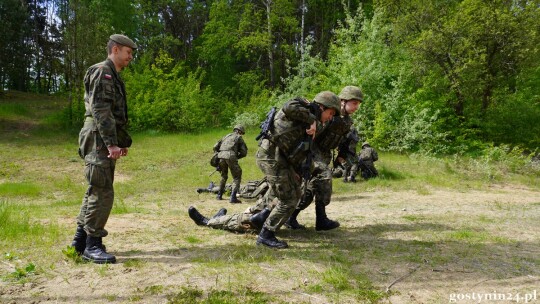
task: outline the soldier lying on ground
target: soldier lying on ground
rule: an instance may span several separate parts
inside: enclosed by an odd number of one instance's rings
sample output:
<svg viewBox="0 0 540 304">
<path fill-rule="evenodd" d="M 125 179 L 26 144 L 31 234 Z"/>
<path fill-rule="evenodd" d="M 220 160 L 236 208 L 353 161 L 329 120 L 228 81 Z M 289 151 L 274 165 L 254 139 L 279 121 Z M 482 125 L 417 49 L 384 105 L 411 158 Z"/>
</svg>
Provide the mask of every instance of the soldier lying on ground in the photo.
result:
<svg viewBox="0 0 540 304">
<path fill-rule="evenodd" d="M 242 233 L 258 233 L 261 229 L 266 219 L 277 202 L 275 198 L 269 205 L 264 198 L 260 198 L 257 205 L 248 208 L 243 212 L 230 215 L 226 215 L 227 211 L 225 208 L 220 209 L 212 218 L 204 217 L 195 207 L 191 206 L 188 209 L 188 213 L 191 219 L 199 226 L 207 226 L 214 229 L 219 229 Z"/>
</svg>

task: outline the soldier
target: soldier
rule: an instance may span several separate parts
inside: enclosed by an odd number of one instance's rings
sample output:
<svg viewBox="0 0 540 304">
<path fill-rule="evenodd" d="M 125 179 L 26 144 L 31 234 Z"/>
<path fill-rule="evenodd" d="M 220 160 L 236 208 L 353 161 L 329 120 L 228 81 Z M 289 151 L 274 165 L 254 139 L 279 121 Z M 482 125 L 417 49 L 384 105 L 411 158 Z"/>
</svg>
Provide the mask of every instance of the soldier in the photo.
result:
<svg viewBox="0 0 540 304">
<path fill-rule="evenodd" d="M 108 57 L 105 61 L 94 65 L 88 69 L 84 78 L 85 95 L 85 123 L 79 134 L 79 155 L 85 160 L 85 174 L 88 184 L 88 188 L 84 196 L 77 222 L 77 228 L 72 245 L 78 253 L 83 255 L 83 259 L 98 263 L 115 263 L 116 259 L 114 255 L 107 253 L 101 239 L 108 234 L 105 226 L 110 214 L 114 199 L 113 183 L 116 161 L 122 156 L 127 156 L 132 141 L 126 130 L 128 120 L 127 113 L 127 104 L 125 86 L 119 75 L 120 71 L 128 65 L 133 58 L 133 51 L 138 47 L 131 39 L 123 35 L 115 34 L 111 36 L 107 45 Z"/>
<path fill-rule="evenodd" d="M 243 233 L 260 231 L 264 222 L 277 202 L 274 198 L 269 204 L 267 198 L 260 198 L 257 204 L 245 210 L 244 212 L 231 215 L 227 215 L 227 210 L 224 208 L 220 209 L 212 218 L 208 218 L 199 213 L 199 212 L 195 207 L 191 206 L 188 209 L 188 214 L 195 224 L 202 226 L 206 226 L 215 229 L 220 229 L 235 232 Z"/>
<path fill-rule="evenodd" d="M 246 156 L 248 151 L 248 149 L 242 137 L 245 132 L 243 125 L 236 125 L 234 128 L 232 133 L 228 134 L 219 140 L 213 147 L 214 152 L 218 152 L 219 164 L 221 179 L 217 199 L 221 200 L 224 193 L 229 169 L 230 169 L 233 180 L 232 189 L 230 199 L 230 203 L 242 203 L 237 197 L 241 181 L 242 174 L 242 170 L 238 163 L 238 160 Z"/>
<path fill-rule="evenodd" d="M 288 247 L 287 243 L 279 240 L 275 237 L 275 233 L 285 222 L 294 210 L 301 196 L 301 168 L 309 170 L 313 164 L 305 162 L 311 160 L 309 156 L 312 139 L 321 123 L 325 123 L 331 120 L 334 115 L 340 111 L 339 97 L 327 90 L 316 95 L 312 103 L 303 98 L 298 98 L 288 101 L 277 113 L 273 119 L 269 134 L 260 141 L 256 157 L 257 164 L 266 177 L 270 186 L 266 196 L 271 195 L 277 197 L 277 206 L 272 209 L 257 238 L 257 244 L 262 244 L 269 247 L 280 248 Z"/>
<path fill-rule="evenodd" d="M 367 179 L 372 178 L 378 176 L 378 172 L 374 166 L 374 162 L 378 160 L 378 154 L 375 149 L 373 149 L 367 141 L 362 144 L 362 149 L 358 155 L 359 165 L 361 169 L 361 174 L 363 178 L 367 180 Z"/>
<path fill-rule="evenodd" d="M 317 231 L 334 229 L 340 226 L 339 222 L 328 219 L 325 210 L 331 199 L 332 187 L 332 169 L 330 165 L 332 159 L 331 150 L 336 148 L 343 138 L 350 130 L 353 122 L 349 116 L 356 112 L 363 99 L 363 95 L 360 89 L 354 86 L 347 86 L 340 92 L 339 97 L 341 101 L 340 110 L 341 116 L 335 116 L 330 123 L 326 124 L 321 132 L 316 137 L 314 143 L 314 173 L 316 173 L 311 179 L 304 190 L 304 194 L 298 205 L 285 224 L 289 229 L 301 229 L 306 228 L 297 221 L 298 214 L 307 207 L 315 200 L 316 219 L 315 228 Z"/>
</svg>

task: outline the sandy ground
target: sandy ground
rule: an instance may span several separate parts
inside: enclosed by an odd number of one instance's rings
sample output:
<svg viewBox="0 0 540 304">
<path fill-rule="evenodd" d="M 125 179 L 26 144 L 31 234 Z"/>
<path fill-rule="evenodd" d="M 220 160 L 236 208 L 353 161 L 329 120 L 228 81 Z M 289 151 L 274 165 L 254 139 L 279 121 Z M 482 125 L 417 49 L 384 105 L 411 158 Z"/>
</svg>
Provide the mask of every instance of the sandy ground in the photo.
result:
<svg viewBox="0 0 540 304">
<path fill-rule="evenodd" d="M 382 303 L 526 303 L 540 303 L 540 193 L 522 188 L 499 186 L 485 191 L 463 191 L 430 190 L 421 194 L 415 191 L 360 193 L 356 195 L 336 195 L 328 210 L 329 217 L 340 221 L 341 227 L 333 231 L 319 232 L 314 231 L 314 213 L 312 207 L 301 214 L 299 220 L 307 225 L 308 230 L 300 232 L 283 229 L 277 236 L 286 239 L 293 249 L 278 251 L 255 246 L 255 236 L 236 234 L 194 226 L 184 211 L 190 203 L 197 205 L 203 213 L 209 214 L 228 203 L 214 200 L 210 194 L 198 196 L 200 200 L 163 206 L 178 211 L 153 214 L 131 213 L 112 216 L 107 226 L 112 235 L 105 240 L 111 253 L 117 255 L 118 263 L 112 265 L 76 264 L 60 255 L 55 265 L 23 284 L 0 282 L 0 303 L 167 303 L 167 296 L 176 293 L 188 285 L 202 290 L 248 288 L 270 294 L 280 301 L 295 303 L 357 303 L 359 298 L 336 291 L 321 294 L 310 290 L 308 286 L 320 283 L 322 274 L 329 264 L 320 262 L 316 257 L 324 247 L 339 256 L 359 255 L 351 267 L 351 272 L 366 276 L 378 291 L 389 293 Z M 244 210 L 252 201 L 238 205 L 228 205 L 229 213 Z M 70 219 L 60 219 L 69 227 Z"/>
</svg>

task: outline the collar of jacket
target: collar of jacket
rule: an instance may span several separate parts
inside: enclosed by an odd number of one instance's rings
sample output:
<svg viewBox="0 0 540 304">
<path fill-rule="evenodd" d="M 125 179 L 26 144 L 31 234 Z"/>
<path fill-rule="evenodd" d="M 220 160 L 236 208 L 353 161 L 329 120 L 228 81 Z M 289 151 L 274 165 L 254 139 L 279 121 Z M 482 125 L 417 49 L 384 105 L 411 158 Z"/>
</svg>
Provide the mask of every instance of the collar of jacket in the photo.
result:
<svg viewBox="0 0 540 304">
<path fill-rule="evenodd" d="M 114 78 L 115 76 L 115 79 L 119 79 L 119 76 L 116 70 L 116 68 L 113 61 L 109 58 L 107 58 L 105 62 L 105 64 L 109 66 L 113 75 Z"/>
</svg>

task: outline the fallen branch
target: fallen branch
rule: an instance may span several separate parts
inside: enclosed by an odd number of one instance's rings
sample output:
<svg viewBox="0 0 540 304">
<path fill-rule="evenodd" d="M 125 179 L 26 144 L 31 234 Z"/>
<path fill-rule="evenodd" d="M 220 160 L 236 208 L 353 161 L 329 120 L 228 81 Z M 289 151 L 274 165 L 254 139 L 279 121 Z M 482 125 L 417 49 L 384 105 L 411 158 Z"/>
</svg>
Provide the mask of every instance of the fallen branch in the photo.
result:
<svg viewBox="0 0 540 304">
<path fill-rule="evenodd" d="M 416 267 L 411 270 L 406 274 L 398 278 L 391 283 L 386 289 L 386 293 L 388 293 L 389 292 L 391 287 L 405 278 L 411 275 L 420 268 L 421 265 L 417 265 Z"/>
</svg>

